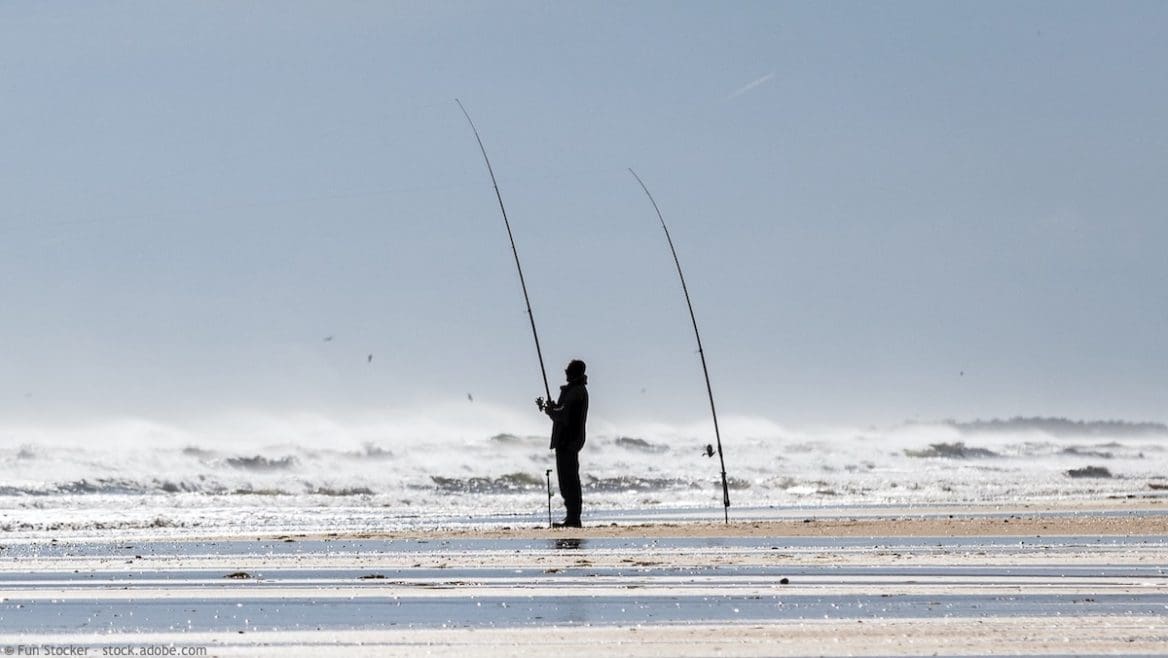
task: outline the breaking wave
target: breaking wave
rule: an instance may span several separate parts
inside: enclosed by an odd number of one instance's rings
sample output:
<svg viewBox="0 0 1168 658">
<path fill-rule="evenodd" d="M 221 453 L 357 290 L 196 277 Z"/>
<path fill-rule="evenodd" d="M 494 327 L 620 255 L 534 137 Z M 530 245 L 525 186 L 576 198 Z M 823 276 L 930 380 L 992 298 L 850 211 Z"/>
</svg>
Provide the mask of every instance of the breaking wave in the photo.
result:
<svg viewBox="0 0 1168 658">
<path fill-rule="evenodd" d="M 558 490 L 548 438 L 518 423 L 514 432 L 446 430 L 435 424 L 412 436 L 391 428 L 317 427 L 307 434 L 258 428 L 255 436 L 290 437 L 277 443 L 233 435 L 227 438 L 151 428 L 143 439 L 31 440 L 18 432 L 0 432 L 0 526 L 64 527 L 61 523 L 144 528 L 160 517 L 187 527 L 210 522 L 230 524 L 301 523 L 325 527 L 332 523 L 381 523 L 386 514 L 481 516 L 485 514 L 546 513 L 549 468 L 553 493 Z M 740 422 L 728 419 L 722 433 L 726 469 L 734 506 L 790 506 L 990 502 L 1115 496 L 1168 497 L 1168 442 L 1157 424 L 1008 421 L 912 423 L 882 430 L 873 428 L 795 431 L 752 419 Z M 629 509 L 645 507 L 720 507 L 721 493 L 720 460 L 707 458 L 703 449 L 710 440 L 700 428 L 649 425 L 614 428 L 599 424 L 580 456 L 587 509 Z M 1053 436 L 1054 428 L 1074 436 Z"/>
<path fill-rule="evenodd" d="M 967 422 L 947 421 L 943 423 L 965 434 L 1040 432 L 1053 436 L 1071 438 L 1094 437 L 1136 438 L 1143 437 L 1168 437 L 1168 424 L 1153 422 L 1134 422 L 1118 420 L 1094 421 L 1084 421 L 1053 417 L 1016 417 L 1009 419 L 976 420 Z"/>
<path fill-rule="evenodd" d="M 1112 459 L 1115 455 L 1110 451 L 1098 450 L 1089 448 L 1085 448 L 1077 446 L 1072 446 L 1061 449 L 1062 454 L 1074 456 L 1091 457 L 1105 459 Z"/>
<path fill-rule="evenodd" d="M 508 433 L 500 433 L 489 437 L 491 442 L 507 445 L 523 445 L 542 444 L 547 442 L 548 438 L 544 436 L 520 436 Z"/>
<path fill-rule="evenodd" d="M 932 443 L 925 449 L 904 449 L 905 456 L 916 458 L 959 458 L 957 459 L 999 457 L 999 454 L 984 448 L 966 446 L 962 441 L 953 443 Z"/>
<path fill-rule="evenodd" d="M 614 444 L 619 447 L 632 450 L 649 453 L 658 454 L 664 453 L 669 451 L 669 446 L 661 444 L 652 443 L 643 439 L 621 436 L 614 439 Z"/>
<path fill-rule="evenodd" d="M 496 477 L 478 477 L 460 478 L 437 476 L 431 476 L 432 483 L 439 491 L 453 493 L 480 494 L 493 494 L 523 492 L 538 490 L 544 487 L 545 481 L 529 473 L 518 472 Z"/>
<path fill-rule="evenodd" d="M 258 471 L 263 471 L 286 470 L 297 466 L 299 462 L 297 458 L 293 456 L 286 456 L 272 459 L 257 455 L 250 457 L 231 457 L 226 459 L 225 463 L 230 466 L 242 469 Z"/>
<path fill-rule="evenodd" d="M 1068 476 L 1074 478 L 1112 478 L 1113 476 L 1108 468 L 1097 466 L 1086 466 L 1086 467 L 1070 469 L 1065 472 Z"/>
</svg>

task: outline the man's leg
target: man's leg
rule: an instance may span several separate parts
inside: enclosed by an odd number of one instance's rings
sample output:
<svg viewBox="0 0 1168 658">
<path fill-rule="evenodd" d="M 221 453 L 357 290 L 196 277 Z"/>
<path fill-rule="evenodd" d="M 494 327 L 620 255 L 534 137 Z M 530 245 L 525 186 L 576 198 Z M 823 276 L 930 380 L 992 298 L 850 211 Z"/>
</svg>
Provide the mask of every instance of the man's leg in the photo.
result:
<svg viewBox="0 0 1168 658">
<path fill-rule="evenodd" d="M 561 495 L 563 498 L 566 510 L 566 516 L 565 521 L 572 524 L 579 524 L 581 519 L 582 505 L 582 495 L 579 468 L 578 451 L 569 448 L 556 450 L 557 476 Z"/>
</svg>

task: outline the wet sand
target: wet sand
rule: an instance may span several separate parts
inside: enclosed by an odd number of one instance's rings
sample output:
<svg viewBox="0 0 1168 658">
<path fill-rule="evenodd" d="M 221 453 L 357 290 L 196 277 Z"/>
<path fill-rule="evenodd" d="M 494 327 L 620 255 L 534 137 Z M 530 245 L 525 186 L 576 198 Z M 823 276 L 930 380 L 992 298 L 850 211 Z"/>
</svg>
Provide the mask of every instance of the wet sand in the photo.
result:
<svg viewBox="0 0 1168 658">
<path fill-rule="evenodd" d="M 548 529 L 545 524 L 496 527 L 473 527 L 447 530 L 440 533 L 445 537 L 511 538 L 517 537 L 552 538 L 569 534 L 584 537 L 636 538 L 690 537 L 921 536 L 999 536 L 1168 534 L 1168 506 L 1162 498 L 1123 506 L 1073 505 L 1034 507 L 999 507 L 989 510 L 960 507 L 951 509 L 807 510 L 797 518 L 719 521 L 600 522 L 581 529 Z M 433 534 L 415 529 L 396 532 L 359 534 L 353 536 L 373 538 L 425 538 Z"/>
<path fill-rule="evenodd" d="M 207 655 L 557 655 L 701 656 L 946 654 L 950 655 L 1106 653 L 1168 654 L 1168 513 L 1158 501 L 1107 508 L 847 510 L 723 524 L 706 522 L 628 523 L 565 531 L 515 525 L 385 534 L 169 539 L 148 536 L 48 541 L 5 537 L 0 552 L 0 649 L 71 645 L 101 656 L 114 647 L 208 647 Z"/>
</svg>

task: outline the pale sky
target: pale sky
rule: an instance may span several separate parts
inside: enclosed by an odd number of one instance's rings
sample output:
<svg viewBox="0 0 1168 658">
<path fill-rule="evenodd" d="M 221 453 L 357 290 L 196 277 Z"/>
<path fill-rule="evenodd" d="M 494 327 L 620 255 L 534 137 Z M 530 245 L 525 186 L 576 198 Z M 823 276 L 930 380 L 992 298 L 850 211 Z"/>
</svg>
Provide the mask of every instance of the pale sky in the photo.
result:
<svg viewBox="0 0 1168 658">
<path fill-rule="evenodd" d="M 653 192 L 673 232 L 698 316 L 720 412 L 796 425 L 1029 415 L 1168 420 L 1168 334 L 1168 4 L 1160 2 L 759 3 L 685 2 L 16 2 L 0 3 L 0 414 L 29 423 L 104 417 L 188 418 L 230 411 L 364 413 L 459 400 L 525 410 L 543 388 L 506 233 L 475 141 L 453 98 L 460 98 L 474 117 L 495 167 L 525 270 L 553 387 L 572 356 L 589 362 L 594 416 L 688 423 L 707 414 L 704 385 L 680 286 L 654 211 L 626 169 L 633 166 Z"/>
</svg>

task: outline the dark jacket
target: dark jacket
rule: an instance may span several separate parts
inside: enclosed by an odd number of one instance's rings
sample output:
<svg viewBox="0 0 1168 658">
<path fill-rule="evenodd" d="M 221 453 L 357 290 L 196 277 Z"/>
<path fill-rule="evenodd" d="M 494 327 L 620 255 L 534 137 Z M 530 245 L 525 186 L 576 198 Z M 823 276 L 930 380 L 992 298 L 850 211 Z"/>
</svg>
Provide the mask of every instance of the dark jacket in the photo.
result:
<svg viewBox="0 0 1168 658">
<path fill-rule="evenodd" d="M 548 406 L 546 411 L 553 421 L 550 449 L 567 449 L 579 451 L 585 443 L 585 428 L 589 403 L 587 388 L 587 376 L 583 376 L 562 386 L 557 403 Z"/>
</svg>

